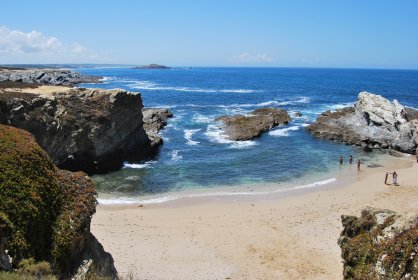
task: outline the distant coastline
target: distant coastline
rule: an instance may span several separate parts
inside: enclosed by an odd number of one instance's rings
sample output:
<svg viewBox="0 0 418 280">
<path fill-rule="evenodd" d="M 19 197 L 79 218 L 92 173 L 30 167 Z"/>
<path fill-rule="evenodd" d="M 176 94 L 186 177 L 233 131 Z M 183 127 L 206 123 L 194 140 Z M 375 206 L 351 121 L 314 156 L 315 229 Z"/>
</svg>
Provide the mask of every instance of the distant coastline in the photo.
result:
<svg viewBox="0 0 418 280">
<path fill-rule="evenodd" d="M 151 64 L 147 65 L 139 66 L 132 67 L 132 69 L 170 69 L 172 68 L 167 66 L 156 64 Z"/>
</svg>

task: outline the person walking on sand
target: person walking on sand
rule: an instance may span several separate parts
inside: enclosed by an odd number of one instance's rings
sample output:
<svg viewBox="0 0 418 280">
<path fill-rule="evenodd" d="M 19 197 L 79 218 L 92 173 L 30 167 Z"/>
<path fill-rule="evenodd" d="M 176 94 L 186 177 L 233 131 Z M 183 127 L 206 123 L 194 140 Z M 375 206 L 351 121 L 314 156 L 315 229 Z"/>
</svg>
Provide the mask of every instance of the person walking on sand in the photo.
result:
<svg viewBox="0 0 418 280">
<path fill-rule="evenodd" d="M 352 164 L 353 158 L 351 154 L 350 153 L 349 159 L 349 163 Z"/>
<path fill-rule="evenodd" d="M 343 158 L 341 154 L 339 160 L 340 165 L 344 164 L 343 163 Z"/>
<path fill-rule="evenodd" d="M 384 183 L 387 184 L 387 180 L 388 178 L 389 172 L 386 172 L 385 179 Z"/>
<path fill-rule="evenodd" d="M 396 187 L 398 185 L 397 181 L 397 177 L 398 177 L 397 173 L 395 171 L 392 173 L 393 175 L 392 174 L 393 178 L 393 183 Z"/>
<path fill-rule="evenodd" d="M 359 159 L 357 162 L 357 168 L 359 172 L 360 170 L 361 161 Z"/>
</svg>

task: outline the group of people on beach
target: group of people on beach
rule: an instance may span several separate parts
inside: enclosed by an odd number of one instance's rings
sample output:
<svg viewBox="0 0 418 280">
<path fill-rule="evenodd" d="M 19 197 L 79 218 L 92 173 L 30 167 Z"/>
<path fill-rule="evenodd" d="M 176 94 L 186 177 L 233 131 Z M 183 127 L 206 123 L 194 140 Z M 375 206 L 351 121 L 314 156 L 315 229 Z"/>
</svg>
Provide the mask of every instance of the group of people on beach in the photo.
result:
<svg viewBox="0 0 418 280">
<path fill-rule="evenodd" d="M 388 180 L 389 174 L 392 174 L 392 177 L 393 185 L 398 186 L 398 174 L 395 172 L 397 171 L 389 172 L 390 171 L 386 172 L 384 184 L 388 184 Z M 342 155 L 340 155 L 339 160 L 340 165 L 343 165 L 344 163 L 344 159 Z M 357 162 L 357 167 L 358 171 L 360 171 L 360 167 L 361 163 L 360 158 Z M 353 163 L 353 156 L 350 154 L 348 162 L 351 164 Z M 417 163 L 418 161 L 418 155 L 417 157 Z"/>
<path fill-rule="evenodd" d="M 387 184 L 389 183 L 387 182 L 389 174 L 392 174 L 393 181 L 393 185 L 397 186 L 398 184 L 397 180 L 398 176 L 396 172 L 396 171 L 391 172 L 393 173 L 387 172 L 386 171 L 385 179 L 384 183 Z"/>
<path fill-rule="evenodd" d="M 343 165 L 344 161 L 344 159 L 342 155 L 340 155 L 339 161 L 340 165 Z M 360 159 L 357 162 L 357 170 L 360 171 L 361 162 Z M 353 163 L 353 157 L 350 153 L 349 160 L 348 159 L 350 165 L 351 164 Z"/>
</svg>

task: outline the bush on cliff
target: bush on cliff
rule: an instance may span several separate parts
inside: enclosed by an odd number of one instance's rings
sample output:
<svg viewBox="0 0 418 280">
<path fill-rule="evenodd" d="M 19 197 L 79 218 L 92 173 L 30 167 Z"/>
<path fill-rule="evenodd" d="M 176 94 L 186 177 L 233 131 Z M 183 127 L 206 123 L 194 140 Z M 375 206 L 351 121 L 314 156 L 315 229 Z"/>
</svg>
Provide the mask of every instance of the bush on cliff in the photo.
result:
<svg viewBox="0 0 418 280">
<path fill-rule="evenodd" d="M 342 216 L 342 222 L 344 227 L 339 242 L 342 252 L 342 257 L 344 261 L 344 279 L 414 279 L 418 274 L 418 217 L 406 218 L 398 215 L 394 212 L 389 210 L 383 210 L 370 208 L 366 208 L 362 213 L 360 218 L 353 216 Z"/>
<path fill-rule="evenodd" d="M 53 268 L 57 274 L 65 278 L 72 274 L 77 267 L 83 248 L 83 243 L 89 234 L 91 217 L 95 211 L 96 202 L 93 182 L 82 172 L 75 173 L 58 169 L 54 166 L 46 153 L 37 144 L 31 134 L 25 131 L 0 124 L 0 237 L 9 237 L 8 247 L 9 253 L 13 260 L 13 267 L 17 268 L 22 259 L 33 258 L 34 262 L 46 261 L 51 263 Z"/>
<path fill-rule="evenodd" d="M 61 188 L 57 180 L 55 168 L 45 152 L 37 145 L 29 133 L 7 126 L 0 126 L 0 198 L 0 210 L 14 226 L 9 241 L 9 249 L 15 263 L 19 262 L 22 258 L 32 257 L 36 260 L 42 260 L 49 259 L 54 224 L 60 212 L 63 199 Z"/>
</svg>

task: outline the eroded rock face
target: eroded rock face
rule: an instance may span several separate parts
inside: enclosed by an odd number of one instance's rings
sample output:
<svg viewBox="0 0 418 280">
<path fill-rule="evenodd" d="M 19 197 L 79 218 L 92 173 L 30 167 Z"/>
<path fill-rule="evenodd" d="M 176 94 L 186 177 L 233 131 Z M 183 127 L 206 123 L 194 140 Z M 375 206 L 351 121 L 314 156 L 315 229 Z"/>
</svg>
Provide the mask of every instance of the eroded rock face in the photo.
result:
<svg viewBox="0 0 418 280">
<path fill-rule="evenodd" d="M 0 122 L 5 124 L 24 129 L 32 133 L 41 147 L 47 151 L 54 163 L 61 168 L 73 171 L 81 170 L 90 174 L 106 172 L 120 168 L 125 160 L 138 160 L 153 153 L 153 147 L 143 127 L 141 108 L 142 108 L 142 100 L 140 94 L 127 92 L 123 90 L 110 90 L 72 88 L 46 94 L 31 94 L 0 92 Z"/>
<path fill-rule="evenodd" d="M 94 76 L 89 76 L 83 75 L 79 73 L 67 70 L 55 70 L 39 69 L 31 70 L 27 69 L 23 70 L 16 70 L 0 69 L 0 81 L 7 81 L 28 83 L 32 83 L 54 85 L 63 85 L 70 86 L 81 83 L 99 83 L 102 77 Z"/>
<path fill-rule="evenodd" d="M 144 129 L 150 139 L 152 148 L 157 147 L 163 143 L 162 138 L 157 134 L 161 129 L 167 125 L 167 120 L 173 116 L 172 112 L 168 109 L 164 108 L 144 108 L 142 110 L 144 126 Z"/>
<path fill-rule="evenodd" d="M 270 108 L 262 108 L 253 111 L 247 116 L 242 115 L 228 116 L 222 116 L 217 118 L 216 121 L 220 121 L 223 123 L 223 127 L 229 139 L 232 140 L 239 141 L 250 140 L 261 135 L 262 133 L 267 131 L 276 126 L 282 124 L 287 124 L 291 120 L 290 117 L 286 111 L 282 109 Z"/>
<path fill-rule="evenodd" d="M 415 111 L 410 108 L 407 111 L 399 102 L 395 100 L 391 102 L 381 96 L 365 92 L 361 92 L 358 97 L 358 100 L 354 106 L 333 112 L 328 111 L 320 115 L 315 122 L 307 127 L 307 130 L 317 137 L 358 145 L 371 149 L 376 148 L 389 148 L 408 153 L 414 153 L 417 146 L 417 120 L 414 120 L 415 116 Z M 412 120 L 409 119 L 408 114 L 410 114 Z"/>
<path fill-rule="evenodd" d="M 418 217 L 416 214 L 400 215 L 392 211 L 372 208 L 367 208 L 362 211 L 360 218 L 353 216 L 342 216 L 343 231 L 338 242 L 342 251 L 342 257 L 344 261 L 344 279 L 415 279 L 418 274 Z"/>
</svg>

